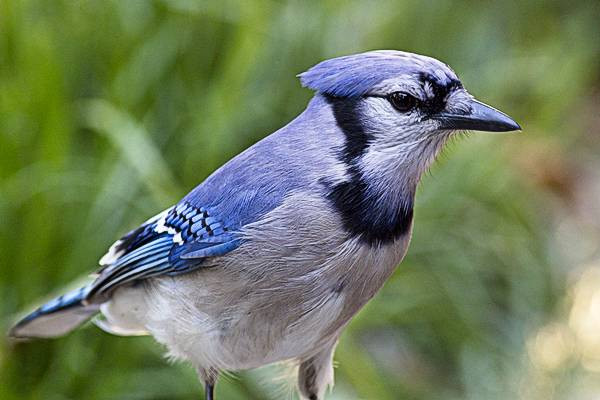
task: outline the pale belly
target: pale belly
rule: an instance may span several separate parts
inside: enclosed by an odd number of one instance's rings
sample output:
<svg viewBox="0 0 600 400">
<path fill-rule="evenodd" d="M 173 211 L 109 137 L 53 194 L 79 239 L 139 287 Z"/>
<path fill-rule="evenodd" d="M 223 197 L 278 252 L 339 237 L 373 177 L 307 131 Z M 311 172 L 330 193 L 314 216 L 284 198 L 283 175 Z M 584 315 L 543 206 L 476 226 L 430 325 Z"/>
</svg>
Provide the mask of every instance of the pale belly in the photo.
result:
<svg viewBox="0 0 600 400">
<path fill-rule="evenodd" d="M 155 338 L 169 349 L 170 355 L 191 361 L 195 366 L 209 366 L 221 369 L 234 370 L 253 368 L 284 360 L 307 357 L 337 338 L 345 325 L 378 291 L 403 256 L 393 247 L 376 255 L 366 250 L 357 250 L 350 261 L 333 263 L 334 267 L 315 268 L 303 275 L 281 273 L 258 279 L 254 274 L 230 273 L 228 268 L 214 268 L 175 278 L 161 278 L 148 285 L 148 309 L 146 327 Z M 290 261 L 286 269 L 298 270 L 299 266 Z"/>
<path fill-rule="evenodd" d="M 378 291 L 405 255 L 411 233 L 394 242 L 374 249 L 357 239 L 348 240 L 336 215 L 327 211 L 327 204 L 303 196 L 285 203 L 262 221 L 245 227 L 242 233 L 248 240 L 235 251 L 194 272 L 175 277 L 162 277 L 148 280 L 142 287 L 145 306 L 133 318 L 166 347 L 173 358 L 188 360 L 197 367 L 236 370 L 253 368 L 279 361 L 309 356 L 336 338 L 347 323 Z M 302 200 L 307 205 L 298 207 Z"/>
<path fill-rule="evenodd" d="M 296 301 L 301 300 L 297 293 L 280 293 L 272 295 L 273 300 L 269 301 L 264 297 L 250 295 L 246 298 L 239 298 L 235 307 L 225 307 L 223 313 L 213 313 L 213 306 L 190 308 L 189 300 L 175 299 L 171 295 L 163 296 L 157 301 L 157 292 L 172 286 L 168 283 L 162 282 L 150 292 L 155 305 L 149 308 L 147 328 L 154 337 L 168 348 L 171 356 L 191 361 L 195 366 L 208 366 L 228 370 L 237 370 L 253 368 L 280 361 L 303 357 L 327 343 L 338 334 L 340 330 L 350 317 L 342 315 L 346 305 L 346 295 L 342 293 L 332 293 L 311 310 L 302 308 Z"/>
</svg>

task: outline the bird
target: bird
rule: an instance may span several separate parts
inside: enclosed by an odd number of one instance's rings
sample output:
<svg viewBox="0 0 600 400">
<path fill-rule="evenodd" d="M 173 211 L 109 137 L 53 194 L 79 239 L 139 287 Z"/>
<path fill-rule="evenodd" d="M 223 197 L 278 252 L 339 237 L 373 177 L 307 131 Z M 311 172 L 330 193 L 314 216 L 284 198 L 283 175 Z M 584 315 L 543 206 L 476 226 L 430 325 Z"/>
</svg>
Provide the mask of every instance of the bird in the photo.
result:
<svg viewBox="0 0 600 400">
<path fill-rule="evenodd" d="M 169 357 L 191 363 L 204 387 L 205 399 L 213 400 L 219 375 L 286 361 L 297 366 L 297 388 L 301 399 L 322 400 L 333 381 L 333 354 L 341 333 L 351 320 L 382 287 L 406 255 L 411 236 L 416 191 L 421 177 L 451 137 L 463 131 L 509 132 L 522 130 L 519 124 L 505 114 L 473 98 L 450 67 L 435 58 L 394 50 L 378 50 L 327 59 L 298 75 L 302 86 L 315 92 L 304 111 L 285 126 L 262 139 L 224 164 L 173 206 L 161 212 L 117 240 L 100 260 L 100 268 L 87 285 L 47 302 L 15 324 L 8 335 L 18 338 L 50 338 L 64 335 L 91 319 L 103 330 L 118 335 L 151 335 L 166 348 Z"/>
</svg>

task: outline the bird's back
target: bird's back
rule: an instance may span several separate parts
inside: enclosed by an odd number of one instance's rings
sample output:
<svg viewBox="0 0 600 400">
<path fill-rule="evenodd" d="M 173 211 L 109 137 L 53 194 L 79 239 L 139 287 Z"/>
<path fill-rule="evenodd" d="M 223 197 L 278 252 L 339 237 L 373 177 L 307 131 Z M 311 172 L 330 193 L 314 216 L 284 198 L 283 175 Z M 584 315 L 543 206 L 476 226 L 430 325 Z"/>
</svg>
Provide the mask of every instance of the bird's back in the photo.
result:
<svg viewBox="0 0 600 400">
<path fill-rule="evenodd" d="M 199 206 L 212 208 L 231 225 L 237 228 L 256 221 L 282 203 L 283 199 L 292 192 L 300 190 L 322 191 L 322 177 L 335 175 L 336 169 L 340 169 L 336 151 L 343 145 L 344 138 L 337 129 L 332 116 L 321 107 L 325 100 L 319 96 L 313 99 L 307 110 L 286 126 L 250 147 L 226 163 L 181 200 Z M 345 171 L 339 170 L 339 179 L 343 178 Z"/>
</svg>

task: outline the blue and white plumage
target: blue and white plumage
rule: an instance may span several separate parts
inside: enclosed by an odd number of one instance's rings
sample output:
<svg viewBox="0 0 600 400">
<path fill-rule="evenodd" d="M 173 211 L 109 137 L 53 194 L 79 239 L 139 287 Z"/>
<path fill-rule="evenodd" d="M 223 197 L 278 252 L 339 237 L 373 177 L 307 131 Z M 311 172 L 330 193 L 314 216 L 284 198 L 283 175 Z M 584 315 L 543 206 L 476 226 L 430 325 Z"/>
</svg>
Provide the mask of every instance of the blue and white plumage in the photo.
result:
<svg viewBox="0 0 600 400">
<path fill-rule="evenodd" d="M 471 98 L 451 68 L 432 58 L 396 51 L 377 51 L 326 60 L 299 76 L 303 85 L 317 92 L 305 111 L 289 124 L 230 160 L 179 202 L 118 240 L 101 260 L 102 268 L 91 284 L 51 301 L 20 321 L 10 333 L 19 337 L 50 337 L 65 334 L 100 311 L 99 327 L 120 335 L 151 334 L 168 349 L 171 356 L 191 362 L 205 383 L 207 398 L 211 398 L 219 371 L 253 368 L 275 362 L 291 360 L 299 364 L 298 385 L 303 399 L 321 399 L 327 386 L 333 382 L 332 355 L 340 333 L 353 317 L 378 291 L 402 259 L 408 246 L 412 227 L 414 196 L 420 177 L 455 130 L 507 131 L 521 129 L 511 118 Z"/>
</svg>

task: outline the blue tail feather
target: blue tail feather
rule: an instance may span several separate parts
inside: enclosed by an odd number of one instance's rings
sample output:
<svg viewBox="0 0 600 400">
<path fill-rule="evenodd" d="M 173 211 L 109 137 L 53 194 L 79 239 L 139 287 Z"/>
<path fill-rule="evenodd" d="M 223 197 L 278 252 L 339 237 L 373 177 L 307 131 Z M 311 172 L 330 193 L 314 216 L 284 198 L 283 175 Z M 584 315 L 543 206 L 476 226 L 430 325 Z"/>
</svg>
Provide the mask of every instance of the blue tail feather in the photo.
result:
<svg viewBox="0 0 600 400">
<path fill-rule="evenodd" d="M 10 336 L 22 338 L 35 337 L 53 337 L 60 336 L 69 332 L 87 320 L 98 311 L 98 305 L 87 305 L 83 303 L 89 291 L 89 287 L 85 286 L 84 287 L 71 291 L 52 300 L 46 303 L 19 321 L 9 332 Z"/>
</svg>

